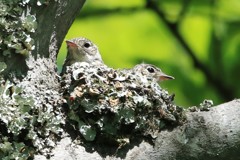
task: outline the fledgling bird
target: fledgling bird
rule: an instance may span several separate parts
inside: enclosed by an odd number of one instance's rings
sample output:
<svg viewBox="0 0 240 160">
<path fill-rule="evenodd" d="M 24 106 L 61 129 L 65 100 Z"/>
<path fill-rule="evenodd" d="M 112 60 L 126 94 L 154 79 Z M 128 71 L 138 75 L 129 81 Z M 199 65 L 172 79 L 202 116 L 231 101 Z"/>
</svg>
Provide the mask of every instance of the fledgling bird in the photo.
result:
<svg viewBox="0 0 240 160">
<path fill-rule="evenodd" d="M 102 59 L 99 51 L 97 46 L 94 43 L 87 39 L 82 37 L 78 37 L 80 38 L 69 39 L 71 40 L 66 40 L 67 46 L 67 50 L 68 50 L 67 54 L 62 70 L 61 75 L 66 72 L 66 67 L 71 65 L 76 62 L 84 62 L 98 64 L 103 64 L 103 60 Z"/>
<path fill-rule="evenodd" d="M 139 74 L 139 77 L 146 77 L 147 79 L 148 80 L 158 82 L 162 82 L 160 81 L 174 79 L 174 77 L 168 75 L 161 71 L 161 69 L 151 64 L 147 64 L 141 63 L 143 64 L 139 64 L 133 67 L 132 71 L 134 72 L 132 73 Z"/>
</svg>

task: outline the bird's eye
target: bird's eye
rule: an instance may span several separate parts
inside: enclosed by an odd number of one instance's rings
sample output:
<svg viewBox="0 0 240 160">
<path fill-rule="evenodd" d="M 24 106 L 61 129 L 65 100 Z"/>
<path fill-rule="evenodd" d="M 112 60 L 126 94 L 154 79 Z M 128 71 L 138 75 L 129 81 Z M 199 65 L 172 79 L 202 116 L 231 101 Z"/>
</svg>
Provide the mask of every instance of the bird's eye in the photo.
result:
<svg viewBox="0 0 240 160">
<path fill-rule="evenodd" d="M 90 43 L 86 42 L 85 44 L 84 42 L 84 47 L 87 48 L 88 48 L 92 45 Z"/>
<path fill-rule="evenodd" d="M 149 67 L 147 68 L 148 72 L 153 73 L 155 72 L 155 69 L 151 67 Z"/>
</svg>

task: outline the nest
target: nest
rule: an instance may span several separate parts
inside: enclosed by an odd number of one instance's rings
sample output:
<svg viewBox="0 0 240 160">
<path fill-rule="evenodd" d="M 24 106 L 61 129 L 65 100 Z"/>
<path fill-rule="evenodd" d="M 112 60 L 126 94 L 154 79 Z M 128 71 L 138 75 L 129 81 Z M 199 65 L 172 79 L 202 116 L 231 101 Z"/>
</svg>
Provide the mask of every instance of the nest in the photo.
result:
<svg viewBox="0 0 240 160">
<path fill-rule="evenodd" d="M 62 82 L 63 94 L 69 107 L 68 112 L 68 119 L 76 122 L 76 126 L 75 126 L 87 141 L 91 141 L 95 140 L 97 136 L 106 136 L 114 139 L 125 138 L 134 135 L 139 134 L 143 136 L 149 136 L 155 139 L 160 130 L 169 126 L 175 126 L 181 124 L 184 120 L 184 114 L 183 109 L 174 104 L 174 95 L 169 95 L 167 91 L 162 89 L 157 82 L 152 81 L 130 69 L 120 70 L 116 70 L 103 65 L 94 65 L 83 62 L 79 62 L 68 67 L 66 72 L 62 78 Z"/>
</svg>

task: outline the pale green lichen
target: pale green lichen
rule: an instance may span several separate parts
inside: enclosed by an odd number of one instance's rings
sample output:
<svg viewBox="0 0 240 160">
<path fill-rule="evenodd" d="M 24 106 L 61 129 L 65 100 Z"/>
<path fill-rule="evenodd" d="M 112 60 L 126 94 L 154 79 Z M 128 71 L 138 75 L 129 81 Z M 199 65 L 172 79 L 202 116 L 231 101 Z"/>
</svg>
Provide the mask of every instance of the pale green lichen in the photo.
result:
<svg viewBox="0 0 240 160">
<path fill-rule="evenodd" d="M 0 156 L 1 160 L 17 159 L 21 160 L 25 160 L 31 158 L 32 158 L 33 155 L 32 154 L 34 153 L 33 148 L 26 146 L 24 143 L 20 142 L 14 142 L 10 143 L 8 138 L 4 137 L 2 143 L 0 143 L 0 148 L 1 148 L 0 152 Z"/>
<path fill-rule="evenodd" d="M 184 121 L 185 115 L 182 108 L 174 105 L 173 96 L 169 95 L 167 91 L 161 89 L 158 83 L 154 81 L 148 80 L 144 76 L 140 77 L 138 73 L 134 73 L 132 70 L 115 70 L 103 65 L 93 65 L 83 62 L 81 63 L 76 63 L 69 67 L 62 78 L 62 83 L 63 91 L 69 107 L 68 113 L 68 120 L 77 123 L 76 128 L 85 140 L 89 141 L 93 141 L 102 137 L 107 137 L 117 142 L 133 136 L 139 135 L 156 138 L 157 133 L 163 129 L 164 127 L 178 125 Z"/>
<path fill-rule="evenodd" d="M 206 100 L 203 100 L 202 104 L 201 102 L 199 107 L 201 111 L 209 111 L 210 109 L 213 105 L 213 101 L 211 100 L 209 100 L 205 99 Z"/>
<path fill-rule="evenodd" d="M 24 88 L 15 85 L 9 81 L 3 79 L 3 75 L 0 73 L 0 129 L 0 159 L 25 159 L 33 157 L 34 153 L 40 152 L 43 154 L 47 154 L 52 150 L 50 149 L 56 145 L 57 139 L 61 134 L 63 130 L 61 126 L 64 122 L 64 116 L 61 112 L 60 105 L 56 104 L 59 97 L 56 96 L 57 92 L 56 93 L 49 90 L 41 89 L 41 86 L 39 78 L 34 82 L 38 88 L 31 88 L 35 85 L 29 85 L 30 88 L 22 87 Z M 2 61 L 0 64 L 0 71 L 3 72 L 6 66 Z M 28 89 L 30 89 L 37 93 L 34 94 L 28 93 Z M 31 77 L 33 82 L 35 79 Z M 27 78 L 26 83 L 30 83 L 32 82 L 27 82 Z"/>
<path fill-rule="evenodd" d="M 210 110 L 210 109 L 213 105 L 213 101 L 211 100 L 204 99 L 202 103 L 200 103 L 198 107 L 196 106 L 189 107 L 188 110 L 192 112 L 208 111 Z"/>
<path fill-rule="evenodd" d="M 0 72 L 0 79 L 1 83 L 0 88 L 0 125 L 1 129 L 0 134 L 0 159 L 26 159 L 30 157 L 30 155 L 33 151 L 33 146 L 29 146 L 25 145 L 24 140 L 27 140 L 26 137 L 20 137 L 25 134 L 22 133 L 33 126 L 31 119 L 33 118 L 30 114 L 30 109 L 33 105 L 33 100 L 30 98 L 25 98 L 21 97 L 21 89 L 15 86 L 11 83 L 9 81 L 5 81 Z M 2 61 L 0 65 L 0 70 L 3 72 L 6 66 Z"/>
<path fill-rule="evenodd" d="M 46 153 L 50 152 L 51 148 L 56 144 L 56 137 L 62 132 L 62 128 L 60 126 L 64 120 L 63 116 L 57 108 L 56 111 L 51 103 L 55 103 L 55 94 L 51 93 L 51 91 L 47 89 L 43 91 L 38 88 L 34 88 L 38 94 L 26 94 L 28 92 L 26 86 L 18 86 L 3 78 L 3 73 L 7 66 L 4 62 L 0 62 L 0 129 L 0 159 L 31 159 L 36 152 Z M 13 57 L 18 54 L 25 56 L 29 55 L 35 48 L 34 40 L 33 40 L 32 35 L 36 32 L 37 26 L 36 16 L 31 11 L 32 6 L 38 6 L 43 4 L 47 4 L 50 0 L 2 0 L 0 4 L 0 52 L 3 58 Z M 45 99 L 41 101 L 41 105 L 36 100 L 40 99 Z M 25 82 L 29 83 L 32 77 Z M 42 87 L 38 82 L 37 87 Z"/>
<path fill-rule="evenodd" d="M 0 4 L 0 40 L 1 38 L 0 47 L 0 52 L 5 56 L 14 56 L 14 54 L 20 54 L 26 56 L 35 48 L 33 39 L 30 35 L 35 32 L 37 27 L 36 17 L 29 12 L 30 8 L 32 8 L 28 5 L 29 1 L 17 0 L 13 0 L 11 1 L 7 0 L 3 0 Z"/>
</svg>

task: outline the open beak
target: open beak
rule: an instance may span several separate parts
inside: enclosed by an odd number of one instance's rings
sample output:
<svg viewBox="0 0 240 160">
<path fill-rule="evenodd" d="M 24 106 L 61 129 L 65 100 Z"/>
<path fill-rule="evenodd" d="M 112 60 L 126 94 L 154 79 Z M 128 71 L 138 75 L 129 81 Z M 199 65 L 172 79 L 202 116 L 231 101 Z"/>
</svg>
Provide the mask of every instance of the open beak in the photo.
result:
<svg viewBox="0 0 240 160">
<path fill-rule="evenodd" d="M 176 79 L 174 77 L 164 74 L 166 73 L 161 73 L 161 75 L 159 77 L 159 81 L 169 80 L 172 79 Z"/>
<path fill-rule="evenodd" d="M 66 40 L 66 43 L 68 47 L 77 47 L 76 43 L 72 42 L 73 41 Z"/>
</svg>

